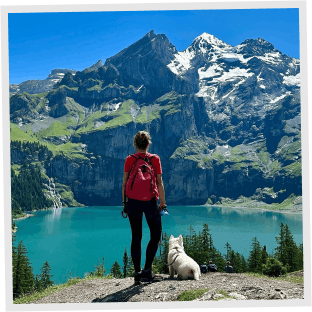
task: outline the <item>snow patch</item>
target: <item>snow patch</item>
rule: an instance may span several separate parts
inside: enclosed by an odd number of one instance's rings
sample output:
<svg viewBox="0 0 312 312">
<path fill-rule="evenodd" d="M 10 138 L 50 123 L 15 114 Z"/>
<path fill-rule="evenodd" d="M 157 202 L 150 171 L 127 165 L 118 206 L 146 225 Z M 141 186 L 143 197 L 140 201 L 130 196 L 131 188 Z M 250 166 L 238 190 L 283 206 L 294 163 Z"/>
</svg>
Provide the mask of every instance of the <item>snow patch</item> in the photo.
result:
<svg viewBox="0 0 312 312">
<path fill-rule="evenodd" d="M 118 109 L 122 103 L 123 102 L 120 102 L 116 104 L 108 104 L 108 105 L 107 107 L 110 112 L 114 112 L 114 111 L 118 110 Z"/>
<path fill-rule="evenodd" d="M 289 92 L 288 90 L 286 93 L 274 99 L 271 99 L 270 103 L 275 103 L 280 100 L 286 97 L 286 96 L 291 94 L 290 90 Z"/>
<path fill-rule="evenodd" d="M 299 73 L 295 76 L 292 75 L 288 76 L 284 76 L 283 79 L 283 83 L 287 85 L 295 85 L 300 86 L 300 73 Z"/>
<path fill-rule="evenodd" d="M 199 77 L 200 80 L 204 78 L 215 77 L 213 76 L 220 75 L 221 71 L 223 71 L 223 69 L 219 66 L 217 64 L 213 64 L 215 65 L 210 66 L 206 71 L 204 67 L 198 69 L 198 73 Z"/>
<path fill-rule="evenodd" d="M 175 59 L 170 62 L 167 66 L 172 72 L 178 75 L 185 73 L 190 67 L 191 69 L 191 61 L 195 56 L 195 51 L 190 48 L 189 48 L 184 51 L 176 53 L 175 55 Z"/>
<path fill-rule="evenodd" d="M 239 57 L 239 55 L 235 53 L 224 53 L 221 57 L 221 59 L 227 62 L 232 62 L 241 61 L 241 57 Z"/>
<path fill-rule="evenodd" d="M 233 69 L 231 69 L 227 72 L 223 72 L 223 74 L 221 77 L 215 78 L 214 77 L 213 82 L 223 82 L 237 79 L 239 77 L 246 77 L 246 78 L 250 77 L 254 75 L 254 73 L 248 73 L 249 69 L 235 68 Z"/>
<path fill-rule="evenodd" d="M 264 56 L 258 56 L 256 57 L 262 60 L 267 63 L 272 64 L 276 64 L 282 62 L 281 57 L 281 56 L 280 52 L 276 52 L 272 53 L 265 53 Z"/>
</svg>

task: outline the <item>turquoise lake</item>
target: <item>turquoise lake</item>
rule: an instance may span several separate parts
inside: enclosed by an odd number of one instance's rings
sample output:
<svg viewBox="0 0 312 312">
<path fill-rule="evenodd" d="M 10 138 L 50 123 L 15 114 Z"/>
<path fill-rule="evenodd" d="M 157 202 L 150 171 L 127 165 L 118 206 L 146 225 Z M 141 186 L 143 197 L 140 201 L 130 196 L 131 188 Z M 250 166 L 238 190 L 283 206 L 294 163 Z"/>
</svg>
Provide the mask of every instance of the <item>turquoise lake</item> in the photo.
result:
<svg viewBox="0 0 312 312">
<path fill-rule="evenodd" d="M 117 260 L 121 267 L 125 247 L 130 256 L 131 233 L 128 219 L 123 219 L 121 215 L 122 207 L 81 207 L 77 208 L 66 208 L 36 212 L 34 217 L 15 221 L 18 228 L 16 235 L 16 245 L 22 240 L 27 249 L 29 258 L 35 275 L 40 273 L 40 269 L 47 260 L 51 267 L 52 280 L 57 284 L 67 281 L 70 276 L 77 277 L 83 277 L 85 272 L 93 271 L 99 259 L 105 258 L 105 267 L 108 274 L 112 265 Z M 269 255 L 277 245 L 275 237 L 279 235 L 281 223 L 288 225 L 297 245 L 303 242 L 302 215 L 255 210 L 236 209 L 199 206 L 168 206 L 169 216 L 163 216 L 163 231 L 170 235 L 176 236 L 189 234 L 189 228 L 191 224 L 197 234 L 201 230 L 204 223 L 208 224 L 214 245 L 222 254 L 226 253 L 225 243 L 229 243 L 234 251 L 243 254 L 247 260 L 251 248 L 252 238 L 257 237 L 262 247 L 266 245 Z M 149 230 L 144 219 L 143 226 L 142 257 L 142 266 L 144 265 L 145 249 L 149 239 Z"/>
</svg>

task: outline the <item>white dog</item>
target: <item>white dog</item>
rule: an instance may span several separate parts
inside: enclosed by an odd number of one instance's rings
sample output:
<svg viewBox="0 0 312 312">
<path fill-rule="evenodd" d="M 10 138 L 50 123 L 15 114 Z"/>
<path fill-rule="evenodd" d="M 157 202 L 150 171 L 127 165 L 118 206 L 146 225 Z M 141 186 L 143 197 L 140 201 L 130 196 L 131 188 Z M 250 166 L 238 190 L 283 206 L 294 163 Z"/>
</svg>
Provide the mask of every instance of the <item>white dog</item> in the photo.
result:
<svg viewBox="0 0 312 312">
<path fill-rule="evenodd" d="M 198 280 L 201 275 L 200 268 L 198 264 L 190 257 L 185 253 L 183 245 L 183 238 L 181 234 L 177 239 L 172 234 L 169 239 L 169 250 L 168 257 L 169 269 L 170 277 L 173 278 L 176 271 L 179 278 L 184 279 L 189 279 L 187 278 Z"/>
</svg>

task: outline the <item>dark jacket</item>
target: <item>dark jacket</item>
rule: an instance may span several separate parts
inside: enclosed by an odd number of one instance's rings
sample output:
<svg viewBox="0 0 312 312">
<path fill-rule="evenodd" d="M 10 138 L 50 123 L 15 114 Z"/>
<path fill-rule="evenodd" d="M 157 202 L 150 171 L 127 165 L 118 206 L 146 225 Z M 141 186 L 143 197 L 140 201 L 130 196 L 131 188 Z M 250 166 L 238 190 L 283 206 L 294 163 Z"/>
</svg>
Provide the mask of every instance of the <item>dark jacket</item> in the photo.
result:
<svg viewBox="0 0 312 312">
<path fill-rule="evenodd" d="M 208 270 L 211 272 L 216 272 L 218 268 L 215 264 L 209 264 L 208 266 Z"/>
</svg>

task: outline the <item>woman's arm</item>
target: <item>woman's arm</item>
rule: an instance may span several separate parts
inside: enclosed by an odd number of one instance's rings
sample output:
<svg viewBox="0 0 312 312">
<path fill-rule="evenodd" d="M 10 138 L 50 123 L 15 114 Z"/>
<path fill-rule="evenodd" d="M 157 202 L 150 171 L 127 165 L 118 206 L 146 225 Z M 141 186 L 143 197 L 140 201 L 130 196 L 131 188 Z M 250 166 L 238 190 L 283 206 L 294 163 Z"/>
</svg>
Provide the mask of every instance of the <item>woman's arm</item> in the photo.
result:
<svg viewBox="0 0 312 312">
<path fill-rule="evenodd" d="M 122 200 L 124 203 L 125 199 L 125 190 L 127 179 L 128 181 L 129 172 L 124 172 L 123 178 L 122 193 Z"/>
<path fill-rule="evenodd" d="M 156 176 L 157 186 L 159 191 L 160 201 L 160 207 L 162 207 L 166 205 L 165 197 L 164 184 L 163 186 L 162 174 L 157 174 Z"/>
</svg>

